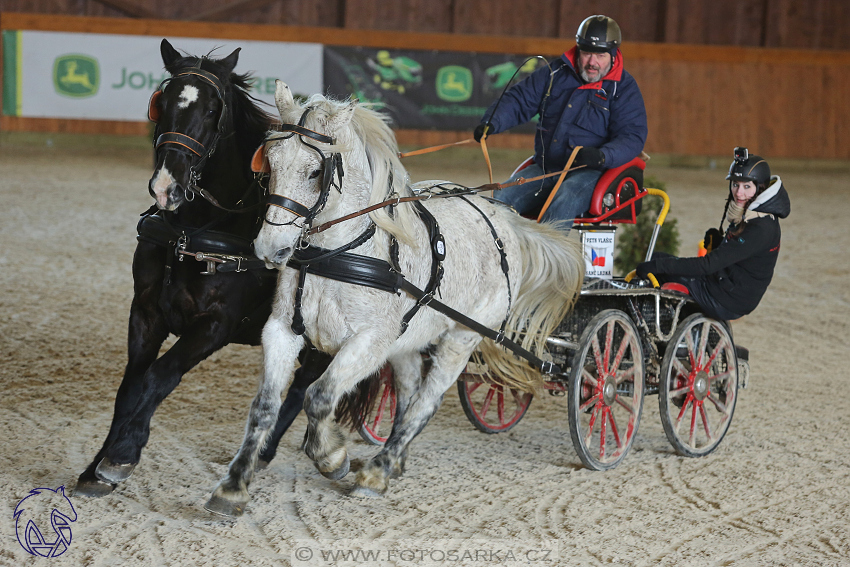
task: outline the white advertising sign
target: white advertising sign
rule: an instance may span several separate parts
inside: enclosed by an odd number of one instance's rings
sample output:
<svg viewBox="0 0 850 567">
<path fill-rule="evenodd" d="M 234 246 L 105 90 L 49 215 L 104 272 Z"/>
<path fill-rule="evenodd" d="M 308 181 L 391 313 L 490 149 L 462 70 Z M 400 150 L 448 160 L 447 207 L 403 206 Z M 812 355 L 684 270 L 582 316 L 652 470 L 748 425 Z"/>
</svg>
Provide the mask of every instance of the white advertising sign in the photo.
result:
<svg viewBox="0 0 850 567">
<path fill-rule="evenodd" d="M 16 116 L 137 121 L 145 120 L 149 97 L 167 75 L 160 56 L 160 37 L 32 31 L 4 31 L 4 50 L 16 49 L 14 61 L 4 56 L 4 113 Z M 253 96 L 274 105 L 275 78 L 284 80 L 296 94 L 309 95 L 323 90 L 322 44 L 168 37 L 169 41 L 179 52 L 197 56 L 211 53 L 214 58 L 223 58 L 236 49 L 242 47 L 235 73 L 252 72 L 254 79 Z"/>
<path fill-rule="evenodd" d="M 582 247 L 586 266 L 586 272 L 585 276 L 588 278 L 596 278 L 611 279 L 613 276 L 613 264 L 615 244 L 615 234 L 614 230 L 603 230 L 597 231 L 581 230 Z"/>
</svg>

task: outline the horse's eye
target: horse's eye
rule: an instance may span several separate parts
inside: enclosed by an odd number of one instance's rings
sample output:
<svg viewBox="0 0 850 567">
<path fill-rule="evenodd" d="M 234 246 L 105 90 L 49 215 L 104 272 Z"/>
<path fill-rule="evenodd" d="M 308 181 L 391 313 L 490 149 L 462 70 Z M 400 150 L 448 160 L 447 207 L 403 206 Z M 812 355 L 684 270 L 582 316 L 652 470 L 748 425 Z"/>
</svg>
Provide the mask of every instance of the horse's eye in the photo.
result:
<svg viewBox="0 0 850 567">
<path fill-rule="evenodd" d="M 207 112 L 207 117 L 212 118 L 216 116 L 217 112 L 215 109 L 212 109 Z"/>
<path fill-rule="evenodd" d="M 321 175 L 321 171 L 320 169 L 316 169 L 309 175 L 309 179 L 314 179 L 318 177 Z"/>
</svg>

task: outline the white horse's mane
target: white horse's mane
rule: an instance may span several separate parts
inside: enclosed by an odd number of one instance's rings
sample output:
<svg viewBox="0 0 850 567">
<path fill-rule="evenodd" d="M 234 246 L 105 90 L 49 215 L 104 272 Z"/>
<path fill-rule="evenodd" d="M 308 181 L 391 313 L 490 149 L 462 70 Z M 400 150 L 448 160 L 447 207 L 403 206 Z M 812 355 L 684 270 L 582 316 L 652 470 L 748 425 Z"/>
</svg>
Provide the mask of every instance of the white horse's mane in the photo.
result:
<svg viewBox="0 0 850 567">
<path fill-rule="evenodd" d="M 371 176 L 371 184 L 368 205 L 380 203 L 392 197 L 406 197 L 412 195 L 408 175 L 398 156 L 398 145 L 394 134 L 388 124 L 389 117 L 375 110 L 372 104 L 350 100 L 337 100 L 315 93 L 302 106 L 297 104 L 281 114 L 283 120 L 296 124 L 306 109 L 310 109 L 305 122 L 305 127 L 330 135 L 335 138 L 335 144 L 326 148 L 328 152 L 339 152 L 344 154 L 358 151 L 361 145 L 365 150 Z M 392 217 L 385 208 L 374 211 L 369 215 L 376 224 L 403 242 L 410 244 L 414 241 L 413 230 L 414 214 L 410 203 L 403 203 L 393 207 Z M 353 106 L 353 112 L 349 123 L 335 132 L 327 132 L 329 126 L 340 113 L 350 111 Z M 347 191 L 353 189 L 346 186 Z"/>
</svg>

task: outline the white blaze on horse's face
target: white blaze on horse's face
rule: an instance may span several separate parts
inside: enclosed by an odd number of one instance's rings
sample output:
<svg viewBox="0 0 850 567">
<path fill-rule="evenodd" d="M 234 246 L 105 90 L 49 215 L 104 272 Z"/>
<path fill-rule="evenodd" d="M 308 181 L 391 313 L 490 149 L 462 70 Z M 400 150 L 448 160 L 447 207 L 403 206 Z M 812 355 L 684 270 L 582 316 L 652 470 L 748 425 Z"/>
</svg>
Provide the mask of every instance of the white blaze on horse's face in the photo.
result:
<svg viewBox="0 0 850 567">
<path fill-rule="evenodd" d="M 321 195 L 322 165 L 318 153 L 303 144 L 297 135 L 288 139 L 275 142 L 269 145 L 266 152 L 271 171 L 269 189 L 272 194 L 279 195 L 298 203 L 309 209 L 317 203 Z M 284 266 L 294 250 L 300 236 L 304 219 L 290 211 L 277 206 L 270 206 L 265 214 L 267 220 L 283 226 L 276 226 L 265 222 L 254 243 L 255 253 L 271 267 L 280 268 Z"/>
<path fill-rule="evenodd" d="M 184 109 L 188 107 L 192 103 L 197 101 L 199 93 L 199 91 L 196 87 L 189 85 L 185 85 L 180 95 L 180 99 L 178 103 L 178 108 Z"/>
<path fill-rule="evenodd" d="M 159 209 L 163 210 L 172 210 L 176 208 L 172 202 L 169 209 L 169 188 L 175 183 L 175 179 L 171 172 L 163 165 L 157 172 L 155 177 L 149 185 L 157 202 Z"/>
</svg>

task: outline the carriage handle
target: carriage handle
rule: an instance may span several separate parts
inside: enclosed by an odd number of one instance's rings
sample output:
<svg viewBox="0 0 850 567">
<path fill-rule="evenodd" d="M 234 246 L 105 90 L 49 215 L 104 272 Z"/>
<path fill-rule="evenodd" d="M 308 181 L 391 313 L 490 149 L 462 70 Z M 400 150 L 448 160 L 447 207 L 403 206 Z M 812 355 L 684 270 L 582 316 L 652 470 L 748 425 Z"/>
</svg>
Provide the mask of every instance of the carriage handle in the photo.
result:
<svg viewBox="0 0 850 567">
<path fill-rule="evenodd" d="M 662 190 L 651 188 L 646 188 L 646 192 L 650 195 L 662 197 L 665 202 L 657 218 L 649 246 L 646 254 L 645 261 L 650 261 L 657 239 L 657 237 L 669 211 L 670 207 L 670 200 L 668 195 Z M 646 276 L 655 288 L 661 287 L 655 275 L 650 273 Z M 625 276 L 625 280 L 628 284 L 636 275 L 636 270 L 633 270 Z"/>
</svg>

